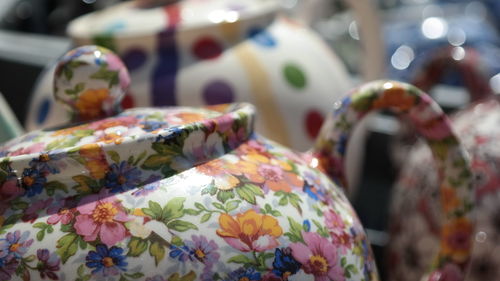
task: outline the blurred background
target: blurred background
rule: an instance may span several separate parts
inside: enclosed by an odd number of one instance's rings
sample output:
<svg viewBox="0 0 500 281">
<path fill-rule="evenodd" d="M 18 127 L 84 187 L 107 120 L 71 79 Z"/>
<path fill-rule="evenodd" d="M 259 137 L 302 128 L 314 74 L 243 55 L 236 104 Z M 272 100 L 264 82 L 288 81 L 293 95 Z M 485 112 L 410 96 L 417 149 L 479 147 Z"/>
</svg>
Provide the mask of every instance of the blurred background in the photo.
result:
<svg viewBox="0 0 500 281">
<path fill-rule="evenodd" d="M 464 107 L 472 101 L 480 99 L 490 92 L 495 94 L 500 92 L 500 39 L 500 1 L 496 0 L 343 0 L 281 0 L 282 13 L 307 25 L 319 35 L 347 68 L 349 85 L 358 85 L 362 82 L 377 78 L 389 78 L 413 83 L 429 92 L 447 112 L 451 112 Z M 66 35 L 67 26 L 72 20 L 82 15 L 109 7 L 123 1 L 112 0 L 1 0 L 0 5 L 0 91 L 12 113 L 8 122 L 20 124 L 9 133 L 14 136 L 23 130 L 29 116 L 31 95 L 40 79 L 42 71 L 73 46 L 72 40 Z M 393 137 L 399 130 L 401 124 L 390 114 L 385 112 L 372 117 L 366 126 L 367 132 L 361 171 L 352 199 L 354 205 L 370 236 L 382 276 L 386 274 L 384 265 L 386 261 L 383 250 L 387 242 L 388 214 L 391 188 L 398 172 L 398 167 L 405 156 L 392 149 Z M 36 114 L 43 124 L 44 111 Z M 359 9 L 355 6 L 363 2 L 368 4 Z M 7 115 L 8 107 L 0 107 L 3 113 Z M 365 15 L 362 9 L 371 9 Z M 371 21 L 378 25 L 366 25 Z M 0 141 L 8 139 L 6 134 Z"/>
</svg>

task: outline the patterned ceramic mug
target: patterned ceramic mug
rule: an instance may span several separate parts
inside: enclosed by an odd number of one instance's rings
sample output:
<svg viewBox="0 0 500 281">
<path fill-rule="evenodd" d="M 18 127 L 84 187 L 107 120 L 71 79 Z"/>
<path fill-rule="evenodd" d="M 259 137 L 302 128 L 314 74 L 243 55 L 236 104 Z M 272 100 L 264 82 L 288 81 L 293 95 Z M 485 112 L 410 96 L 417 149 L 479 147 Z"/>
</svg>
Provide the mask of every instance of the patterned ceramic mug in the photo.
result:
<svg viewBox="0 0 500 281">
<path fill-rule="evenodd" d="M 322 128 L 314 148 L 309 153 L 296 153 L 253 132 L 255 108 L 246 103 L 220 105 L 203 108 L 178 107 L 156 108 L 134 108 L 104 119 L 99 118 L 117 110 L 129 82 L 126 70 L 116 55 L 100 47 L 85 46 L 67 54 L 56 69 L 55 97 L 73 110 L 80 123 L 63 127 L 36 131 L 6 144 L 0 151 L 0 272 L 0 279 L 123 280 L 379 280 L 367 238 L 359 221 L 343 192 L 345 149 L 353 128 L 369 112 L 380 109 L 391 109 L 411 117 L 420 133 L 428 142 L 435 156 L 442 183 L 442 192 L 456 197 L 456 204 L 442 208 L 445 219 L 439 255 L 427 257 L 434 262 L 427 276 L 435 281 L 449 266 L 460 272 L 466 267 L 469 248 L 456 247 L 450 238 L 460 234 L 463 226 L 472 229 L 470 218 L 473 200 L 467 157 L 451 130 L 445 115 L 429 97 L 411 85 L 388 81 L 378 81 L 366 84 L 335 104 Z M 471 240 L 468 231 L 462 238 Z"/>
</svg>

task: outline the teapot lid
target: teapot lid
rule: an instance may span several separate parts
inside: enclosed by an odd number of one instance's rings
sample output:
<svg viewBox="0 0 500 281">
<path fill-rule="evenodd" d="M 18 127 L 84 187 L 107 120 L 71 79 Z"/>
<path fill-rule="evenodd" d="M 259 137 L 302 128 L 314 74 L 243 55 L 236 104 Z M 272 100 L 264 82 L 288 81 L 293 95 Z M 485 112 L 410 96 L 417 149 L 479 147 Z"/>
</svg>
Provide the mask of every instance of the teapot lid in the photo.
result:
<svg viewBox="0 0 500 281">
<path fill-rule="evenodd" d="M 94 46 L 83 46 L 65 55 L 60 61 L 57 67 L 54 81 L 55 98 L 74 110 L 73 117 L 79 123 L 63 127 L 39 130 L 7 142 L 0 150 L 0 182 L 3 176 L 16 175 L 17 179 L 27 189 L 39 181 L 67 181 L 80 175 L 88 175 L 96 179 L 104 177 L 107 171 L 114 169 L 133 169 L 142 177 L 133 182 L 137 184 L 170 176 L 177 173 L 220 156 L 233 149 L 246 140 L 252 134 L 255 110 L 252 105 L 243 103 L 212 106 L 204 108 L 178 107 L 150 108 L 138 108 L 130 109 L 113 116 L 108 115 L 119 109 L 120 100 L 125 94 L 129 80 L 128 73 L 120 59 L 109 50 Z M 108 117 L 96 120 L 107 115 Z"/>
<path fill-rule="evenodd" d="M 278 0 L 185 0 L 181 1 L 171 0 L 137 0 L 119 4 L 100 11 L 94 12 L 80 17 L 71 22 L 67 30 L 70 36 L 78 38 L 92 38 L 100 36 L 134 36 L 152 34 L 174 27 L 178 30 L 191 29 L 225 23 L 231 23 L 257 17 L 276 13 L 280 6 Z"/>
</svg>

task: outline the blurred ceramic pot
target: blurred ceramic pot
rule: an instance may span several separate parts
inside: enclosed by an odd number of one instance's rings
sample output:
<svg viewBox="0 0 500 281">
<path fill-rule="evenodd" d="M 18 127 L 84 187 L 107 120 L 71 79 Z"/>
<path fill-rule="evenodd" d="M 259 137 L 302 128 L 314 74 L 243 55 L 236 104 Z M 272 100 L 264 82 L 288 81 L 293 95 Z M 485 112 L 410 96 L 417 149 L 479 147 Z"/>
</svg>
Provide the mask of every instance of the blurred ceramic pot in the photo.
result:
<svg viewBox="0 0 500 281">
<path fill-rule="evenodd" d="M 470 214 L 473 199 L 466 155 L 451 130 L 444 115 L 430 98 L 410 85 L 387 81 L 378 81 L 366 84 L 335 104 L 324 125 L 313 149 L 307 153 L 296 153 L 253 132 L 255 108 L 245 102 L 199 108 L 186 107 L 136 108 L 99 120 L 95 119 L 116 111 L 128 85 L 127 72 L 117 57 L 103 48 L 87 46 L 68 53 L 56 68 L 55 97 L 73 110 L 73 117 L 81 122 L 75 125 L 33 132 L 0 148 L 0 244 L 1 280 L 31 280 L 43 278 L 69 280 L 379 280 L 367 238 L 359 221 L 342 190 L 344 153 L 351 131 L 368 112 L 379 109 L 391 109 L 411 116 L 422 136 L 430 142 L 444 180 L 443 190 L 455 195 L 458 203 L 442 210 L 445 218 L 442 247 L 439 255 L 427 258 L 438 261 L 431 267 L 430 280 L 451 266 L 461 273 L 467 263 L 468 249 L 446 244 L 448 235 L 456 235 L 456 224 L 472 227 Z M 464 242 L 470 240 L 471 231 L 463 235 Z"/>
<path fill-rule="evenodd" d="M 12 111 L 9 105 L 0 92 L 0 143 L 2 143 L 17 136 L 22 135 L 23 131 L 22 127 Z"/>
<path fill-rule="evenodd" d="M 350 87 L 349 78 L 343 66 L 318 37 L 306 27 L 279 16 L 279 1 L 227 1 L 217 0 L 205 1 L 189 0 L 185 1 L 156 1 L 164 4 L 152 3 L 145 7 L 145 1 L 127 2 L 77 19 L 68 26 L 68 33 L 76 45 L 97 43 L 115 51 L 124 61 L 130 71 L 133 83 L 131 88 L 124 100 L 124 107 L 138 106 L 187 105 L 193 106 L 214 104 L 237 101 L 248 101 L 256 105 L 261 115 L 257 130 L 279 142 L 306 149 L 319 130 L 320 123 L 328 109 L 325 104 L 332 89 L 339 95 Z M 29 129 L 60 123 L 68 119 L 66 111 L 53 105 L 46 113 L 46 100 L 51 100 L 52 73 L 47 73 L 46 80 L 34 95 L 27 125 Z"/>
<path fill-rule="evenodd" d="M 351 80 L 342 63 L 316 34 L 306 26 L 279 15 L 280 7 L 278 0 L 211 0 L 207 1 L 186 0 L 182 1 L 134 1 L 122 4 L 78 18 L 69 25 L 68 33 L 76 45 L 95 43 L 112 49 L 122 58 L 129 69 L 133 83 L 123 102 L 123 107 L 142 106 L 183 105 L 194 106 L 243 101 L 255 104 L 260 116 L 256 124 L 257 131 L 281 144 L 304 150 L 311 146 L 329 109 L 329 101 L 334 97 L 339 97 L 351 87 Z M 29 130 L 42 127 L 52 126 L 68 120 L 68 115 L 63 108 L 51 102 L 53 68 L 45 74 L 34 93 L 28 113 L 26 126 Z M 359 130 L 357 141 L 353 146 L 353 161 L 349 162 L 350 182 L 355 185 L 362 165 L 364 130 Z M 382 43 L 375 36 L 381 33 L 372 32 L 361 38 L 366 42 L 367 58 L 371 65 L 381 65 L 382 55 L 374 53 Z M 353 6 L 370 30 L 379 26 L 372 16 L 366 16 L 375 12 L 359 3 Z M 383 73 L 379 70 L 371 68 L 371 72 Z"/>
<path fill-rule="evenodd" d="M 445 190 L 439 191 L 436 167 L 432 162 L 432 154 L 426 147 L 419 142 L 408 154 L 400 176 L 394 190 L 391 223 L 390 256 L 388 263 L 391 280 L 415 280 L 429 265 L 431 261 L 427 257 L 436 251 L 440 244 L 439 237 L 442 220 L 439 210 L 435 208 L 434 204 L 442 204 L 444 208 L 451 208 L 457 203 L 456 199 L 449 188 Z M 497 145 L 500 140 L 500 131 L 498 127 L 500 120 L 500 103 L 496 97 L 473 104 L 453 117 L 453 127 L 471 156 L 472 169 L 475 180 L 476 200 L 476 213 L 477 221 L 473 244 L 467 240 L 462 240 L 460 235 L 449 236 L 450 243 L 455 243 L 457 247 L 474 247 L 471 264 L 467 274 L 467 280 L 498 280 L 500 276 L 500 260 L 499 256 L 500 230 L 498 220 L 500 216 L 500 150 Z M 473 230 L 464 225 L 456 225 L 458 231 L 464 235 Z M 440 193 L 442 199 L 437 198 Z M 457 260 L 462 257 L 457 255 Z"/>
<path fill-rule="evenodd" d="M 455 61 L 450 55 L 437 56 L 426 65 L 431 68 L 424 68 L 416 81 L 429 89 L 439 80 L 429 73 L 439 74 L 444 62 L 448 61 L 449 70 L 453 69 L 461 73 L 465 83 L 468 87 L 473 103 L 453 116 L 453 128 L 471 156 L 473 174 L 475 179 L 477 224 L 474 233 L 472 262 L 467 274 L 467 280 L 498 280 L 500 276 L 500 259 L 498 255 L 500 236 L 500 228 L 498 222 L 500 215 L 500 170 L 498 169 L 500 161 L 500 150 L 497 145 L 500 140 L 500 131 L 497 127 L 500 121 L 500 104 L 497 97 L 493 96 L 488 84 L 489 79 L 480 72 L 474 54 L 463 61 Z M 449 188 L 440 188 L 436 167 L 433 163 L 431 151 L 421 143 L 416 144 L 411 136 L 405 146 L 399 141 L 396 147 L 399 162 L 402 166 L 401 173 L 394 189 L 391 216 L 391 237 L 389 247 L 388 270 L 390 274 L 390 280 L 416 280 L 431 262 L 426 257 L 435 252 L 440 243 L 442 217 L 439 210 L 433 204 L 441 204 L 445 208 L 451 208 L 458 202 Z M 461 240 L 461 235 L 449 236 L 450 243 L 455 243 L 457 247 L 470 248 L 470 241 Z M 464 234 L 471 231 L 466 225 L 457 225 L 457 229 Z M 456 280 L 451 277 L 443 280 Z M 472 50 L 468 50 L 467 54 L 471 55 Z M 457 254 L 456 259 L 462 258 Z M 441 199 L 437 198 L 440 193 Z"/>
</svg>

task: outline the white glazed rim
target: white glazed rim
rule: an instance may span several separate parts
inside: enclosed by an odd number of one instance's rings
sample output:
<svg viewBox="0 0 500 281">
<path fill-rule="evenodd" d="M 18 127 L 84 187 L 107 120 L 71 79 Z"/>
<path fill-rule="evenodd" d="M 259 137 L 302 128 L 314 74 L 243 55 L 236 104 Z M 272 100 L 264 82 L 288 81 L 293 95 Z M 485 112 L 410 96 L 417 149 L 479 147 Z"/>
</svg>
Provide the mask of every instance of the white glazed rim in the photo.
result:
<svg viewBox="0 0 500 281">
<path fill-rule="evenodd" d="M 169 26 L 164 15 L 160 19 L 159 15 L 164 13 L 165 7 L 157 7 L 143 10 L 151 14 L 149 16 L 141 15 L 144 19 L 153 24 L 136 27 L 131 30 L 127 29 L 123 30 L 108 31 L 104 30 L 104 25 L 98 27 L 93 31 L 89 29 L 89 26 L 93 26 L 96 22 L 113 14 L 122 13 L 125 15 L 133 9 L 142 9 L 140 8 L 135 8 L 134 2 L 130 1 L 113 6 L 100 11 L 95 12 L 84 15 L 75 19 L 68 25 L 67 33 L 71 38 L 91 39 L 95 36 L 105 35 L 109 35 L 115 38 L 122 38 L 152 35 L 164 30 Z M 261 17 L 277 14 L 281 7 L 278 0 L 244 0 L 232 1 L 236 4 L 241 3 L 249 4 L 243 11 L 221 10 L 213 10 L 208 13 L 205 10 L 203 14 L 187 16 L 194 7 L 201 10 L 196 1 L 189 1 L 184 0 L 172 5 L 179 5 L 181 19 L 174 29 L 181 32 L 184 31 L 210 27 L 226 23 L 242 22 Z M 218 19 L 214 19 L 214 13 L 225 12 L 226 16 Z"/>
</svg>

